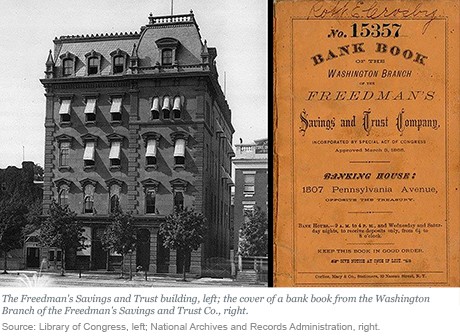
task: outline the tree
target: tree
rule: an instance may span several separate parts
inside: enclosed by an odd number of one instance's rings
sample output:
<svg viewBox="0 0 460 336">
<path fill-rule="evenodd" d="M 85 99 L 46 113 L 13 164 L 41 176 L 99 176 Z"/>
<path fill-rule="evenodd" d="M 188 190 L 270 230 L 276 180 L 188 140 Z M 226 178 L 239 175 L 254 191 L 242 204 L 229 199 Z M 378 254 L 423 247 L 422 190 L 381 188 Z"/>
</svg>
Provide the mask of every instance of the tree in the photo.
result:
<svg viewBox="0 0 460 336">
<path fill-rule="evenodd" d="M 204 241 L 206 232 L 206 221 L 203 215 L 194 211 L 195 210 L 186 208 L 177 210 L 165 218 L 165 222 L 161 222 L 159 231 L 163 238 L 164 246 L 171 249 L 175 249 L 178 253 L 182 253 L 183 261 L 183 280 L 186 281 L 186 264 L 185 260 L 192 250 L 197 250 Z"/>
<path fill-rule="evenodd" d="M 23 239 L 23 235 L 22 231 L 26 221 L 26 215 L 28 211 L 26 206 L 14 200 L 6 200 L 0 203 L 0 251 L 2 251 L 4 259 L 4 269 L 3 273 L 7 274 L 7 256 L 9 251 L 22 247 Z"/>
<path fill-rule="evenodd" d="M 34 171 L 34 180 L 37 181 L 43 181 L 44 177 L 44 170 L 39 164 L 35 164 L 33 169 Z"/>
<path fill-rule="evenodd" d="M 49 215 L 44 221 L 41 226 L 39 237 L 40 243 L 45 246 L 60 248 L 62 251 L 62 262 L 61 275 L 65 275 L 66 257 L 66 252 L 73 250 L 81 250 L 87 246 L 84 244 L 85 238 L 83 235 L 84 230 L 81 223 L 77 219 L 76 213 L 71 210 L 68 205 L 62 206 L 54 201 L 50 206 Z"/>
<path fill-rule="evenodd" d="M 262 211 L 259 207 L 255 207 L 254 211 L 250 211 L 246 212 L 246 218 L 239 232 L 239 251 L 242 256 L 266 256 L 268 252 L 268 222 L 266 213 Z"/>
<path fill-rule="evenodd" d="M 135 249 L 137 240 L 135 222 L 133 216 L 129 213 L 124 213 L 118 205 L 110 216 L 110 223 L 105 230 L 101 238 L 102 245 L 108 252 L 112 250 L 122 255 L 121 275 L 123 278 L 124 258 L 127 254 L 130 254 L 130 279 L 132 276 L 132 270 L 131 263 L 132 251 Z"/>
</svg>

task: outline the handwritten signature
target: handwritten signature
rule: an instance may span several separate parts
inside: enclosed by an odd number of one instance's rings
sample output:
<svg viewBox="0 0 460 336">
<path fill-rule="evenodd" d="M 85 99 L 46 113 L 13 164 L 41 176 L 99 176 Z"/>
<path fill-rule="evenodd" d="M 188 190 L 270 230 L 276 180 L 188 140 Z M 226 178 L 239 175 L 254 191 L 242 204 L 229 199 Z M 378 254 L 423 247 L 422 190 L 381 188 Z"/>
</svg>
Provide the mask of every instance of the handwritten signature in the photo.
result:
<svg viewBox="0 0 460 336">
<path fill-rule="evenodd" d="M 418 3 L 415 7 L 411 6 L 411 8 L 403 7 L 390 8 L 386 6 L 383 6 L 376 1 L 375 2 L 361 1 L 343 1 L 339 0 L 332 3 L 330 2 L 319 1 L 315 2 L 310 11 L 307 18 L 353 18 L 360 19 L 364 18 L 371 19 L 394 18 L 410 18 L 415 19 L 419 18 L 427 20 L 422 29 L 422 34 L 425 33 L 432 21 L 436 19 L 438 10 L 437 9 L 429 10 L 423 8 L 423 3 Z"/>
</svg>

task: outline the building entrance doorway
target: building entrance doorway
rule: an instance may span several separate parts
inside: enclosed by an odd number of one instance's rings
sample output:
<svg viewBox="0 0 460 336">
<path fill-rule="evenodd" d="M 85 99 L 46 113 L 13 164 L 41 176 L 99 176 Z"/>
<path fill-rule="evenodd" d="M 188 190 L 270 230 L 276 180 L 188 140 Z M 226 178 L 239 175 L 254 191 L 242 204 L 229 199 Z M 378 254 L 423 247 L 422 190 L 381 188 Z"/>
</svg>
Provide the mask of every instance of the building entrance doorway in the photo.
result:
<svg viewBox="0 0 460 336">
<path fill-rule="evenodd" d="M 91 243 L 91 263 L 92 269 L 106 269 L 107 261 L 107 252 L 103 249 L 100 236 L 101 237 L 104 231 L 104 228 L 97 228 L 93 231 L 93 235 Z"/>
<path fill-rule="evenodd" d="M 170 256 L 169 249 L 165 247 L 164 248 L 162 236 L 158 233 L 157 240 L 157 273 L 168 273 L 169 271 L 169 260 Z"/>
<path fill-rule="evenodd" d="M 26 266 L 32 268 L 39 268 L 40 266 L 40 253 L 39 248 L 35 247 L 27 247 L 26 256 Z"/>
<path fill-rule="evenodd" d="M 150 262 L 150 231 L 146 229 L 140 229 L 137 233 L 137 237 L 136 260 L 136 267 L 141 266 L 143 271 L 148 271 Z"/>
</svg>

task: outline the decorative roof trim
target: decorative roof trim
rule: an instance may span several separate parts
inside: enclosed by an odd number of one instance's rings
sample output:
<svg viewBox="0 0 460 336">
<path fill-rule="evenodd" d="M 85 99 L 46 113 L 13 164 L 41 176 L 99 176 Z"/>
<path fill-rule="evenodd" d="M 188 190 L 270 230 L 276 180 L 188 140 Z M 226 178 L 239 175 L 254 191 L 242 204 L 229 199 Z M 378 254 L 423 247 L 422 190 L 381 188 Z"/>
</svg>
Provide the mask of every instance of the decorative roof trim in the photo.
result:
<svg viewBox="0 0 460 336">
<path fill-rule="evenodd" d="M 64 178 L 60 178 L 62 179 L 59 179 L 55 181 L 54 182 L 55 186 L 58 188 L 59 188 L 63 185 L 65 185 L 70 188 L 70 187 L 72 183 L 71 181 Z"/>
<path fill-rule="evenodd" d="M 171 180 L 170 183 L 173 189 L 176 190 L 181 191 L 185 191 L 189 183 L 188 181 L 178 178 Z"/>
<path fill-rule="evenodd" d="M 55 37 L 54 42 L 68 42 L 79 41 L 100 40 L 107 40 L 122 39 L 131 38 L 136 39 L 140 38 L 140 33 L 136 32 L 119 32 L 121 33 L 115 32 L 117 33 L 108 33 L 80 35 L 72 35 L 60 36 L 59 38 Z"/>
<path fill-rule="evenodd" d="M 55 139 L 59 142 L 70 142 L 74 139 L 73 137 L 66 134 L 62 134 L 60 135 L 55 137 Z"/>
<path fill-rule="evenodd" d="M 101 57 L 101 55 L 98 51 L 97 53 L 93 48 L 91 51 L 85 54 L 85 57 L 88 58 L 94 57 L 99 58 Z"/>
<path fill-rule="evenodd" d="M 119 48 L 117 48 L 117 49 L 111 52 L 110 55 L 112 57 L 120 56 L 127 57 L 128 55 L 128 53 L 124 51 Z"/>
<path fill-rule="evenodd" d="M 160 134 L 152 131 L 149 131 L 144 133 L 143 132 L 142 137 L 144 141 L 146 145 L 148 143 L 146 142 L 150 139 L 160 140 L 161 136 Z"/>
<path fill-rule="evenodd" d="M 96 142 L 98 138 L 99 137 L 94 135 L 87 133 L 83 135 L 82 134 L 81 139 L 85 142 L 92 141 Z"/>
<path fill-rule="evenodd" d="M 87 185 L 88 184 L 93 185 L 95 188 L 98 182 L 95 180 L 88 178 L 84 178 L 86 179 L 83 179 L 79 181 L 80 183 L 83 187 Z"/>
<path fill-rule="evenodd" d="M 110 142 L 115 141 L 123 141 L 125 137 L 122 135 L 116 133 L 112 133 L 106 136 L 107 138 Z"/>
<path fill-rule="evenodd" d="M 72 53 L 71 54 L 68 50 L 66 53 L 60 55 L 59 57 L 61 60 L 68 59 L 72 59 L 74 60 L 78 57 Z"/>
<path fill-rule="evenodd" d="M 158 48 L 162 49 L 163 48 L 177 48 L 180 44 L 180 43 L 177 39 L 170 37 L 167 37 L 156 40 L 155 42 Z"/>
<path fill-rule="evenodd" d="M 175 131 L 170 134 L 172 140 L 175 141 L 177 140 L 175 139 L 185 139 L 187 141 L 190 136 L 187 132 L 183 131 Z"/>
<path fill-rule="evenodd" d="M 149 178 L 142 181 L 141 182 L 141 183 L 144 188 L 145 189 L 154 187 L 157 191 L 159 184 L 160 186 L 160 182 L 155 180 L 151 178 Z"/>
<path fill-rule="evenodd" d="M 115 178 L 111 178 L 107 180 L 105 180 L 106 185 L 109 187 L 110 187 L 115 184 L 121 187 L 123 186 L 124 182 L 121 180 Z"/>
</svg>

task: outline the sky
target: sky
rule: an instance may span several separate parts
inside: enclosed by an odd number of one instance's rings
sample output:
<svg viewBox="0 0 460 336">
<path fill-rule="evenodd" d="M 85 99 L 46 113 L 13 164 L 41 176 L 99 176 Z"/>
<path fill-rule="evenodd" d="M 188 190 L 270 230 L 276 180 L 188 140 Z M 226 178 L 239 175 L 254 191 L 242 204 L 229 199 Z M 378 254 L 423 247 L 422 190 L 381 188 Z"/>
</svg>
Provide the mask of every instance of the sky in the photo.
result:
<svg viewBox="0 0 460 336">
<path fill-rule="evenodd" d="M 74 35 L 139 31 L 140 27 L 148 23 L 148 15 L 152 12 L 154 16 L 169 15 L 171 11 L 171 0 L 77 0 L 73 1 L 51 0 L 0 0 L 0 54 L 4 58 L 0 79 L 0 168 L 11 166 L 21 166 L 23 159 L 43 165 L 44 161 L 45 115 L 45 104 L 44 89 L 39 80 L 44 78 L 45 64 L 49 50 L 53 48 L 53 38 L 65 35 Z M 221 86 L 224 90 L 224 71 L 226 74 L 226 98 L 232 111 L 232 122 L 235 129 L 233 143 L 239 143 L 239 138 L 248 143 L 268 136 L 268 1 L 260 0 L 173 0 L 174 14 L 186 14 L 193 10 L 202 38 L 207 40 L 208 46 L 217 48 L 217 66 Z"/>
</svg>

